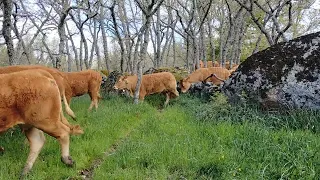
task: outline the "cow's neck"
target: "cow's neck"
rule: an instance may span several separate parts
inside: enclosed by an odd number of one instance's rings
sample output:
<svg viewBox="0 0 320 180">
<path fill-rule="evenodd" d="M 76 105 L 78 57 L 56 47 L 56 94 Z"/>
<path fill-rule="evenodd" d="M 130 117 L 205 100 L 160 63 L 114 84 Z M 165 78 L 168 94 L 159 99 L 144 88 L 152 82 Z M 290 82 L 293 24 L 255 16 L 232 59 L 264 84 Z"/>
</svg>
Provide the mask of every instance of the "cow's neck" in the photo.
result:
<svg viewBox="0 0 320 180">
<path fill-rule="evenodd" d="M 193 72 L 190 76 L 189 74 L 188 81 L 189 83 L 193 83 L 200 82 L 203 80 L 203 75 L 201 71 L 197 71 Z"/>
<path fill-rule="evenodd" d="M 127 78 L 129 82 L 130 80 L 130 83 L 128 83 L 128 90 L 130 90 L 130 93 L 134 93 L 136 88 L 137 80 L 137 76 L 135 75 L 131 76 L 128 76 Z"/>
</svg>

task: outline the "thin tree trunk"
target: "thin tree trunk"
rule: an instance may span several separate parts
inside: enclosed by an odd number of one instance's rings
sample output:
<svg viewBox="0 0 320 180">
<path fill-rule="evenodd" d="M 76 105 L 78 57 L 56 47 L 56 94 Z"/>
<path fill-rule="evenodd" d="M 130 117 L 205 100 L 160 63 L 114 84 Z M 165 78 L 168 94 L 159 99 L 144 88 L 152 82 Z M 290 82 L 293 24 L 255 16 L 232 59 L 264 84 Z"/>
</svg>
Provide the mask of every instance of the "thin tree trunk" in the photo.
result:
<svg viewBox="0 0 320 180">
<path fill-rule="evenodd" d="M 262 33 L 260 33 L 257 40 L 255 44 L 255 47 L 253 51 L 252 50 L 252 54 L 254 54 L 258 52 L 259 50 L 260 43 L 262 38 Z"/>
<path fill-rule="evenodd" d="M 47 36 L 43 36 L 42 38 L 42 42 L 44 46 L 47 51 L 52 63 L 52 67 L 55 67 L 56 65 L 56 60 L 52 54 L 50 49 L 46 43 L 45 38 Z"/>
<path fill-rule="evenodd" d="M 138 74 L 138 58 L 139 54 L 138 50 L 139 52 L 139 48 L 141 45 L 140 46 L 142 35 L 142 34 L 143 33 L 139 34 L 136 42 L 134 53 L 134 57 L 133 61 L 134 65 L 132 74 Z"/>
<path fill-rule="evenodd" d="M 209 39 L 210 49 L 209 53 L 210 51 L 210 56 L 213 63 L 214 63 L 215 59 L 216 61 L 215 52 L 215 46 L 213 38 L 211 25 L 210 21 L 208 21 L 209 33 Z M 204 65 L 207 66 L 207 64 Z"/>
<path fill-rule="evenodd" d="M 122 38 L 119 31 L 115 13 L 114 9 L 115 7 L 115 1 L 114 1 L 112 6 L 110 7 L 109 8 L 110 12 L 111 10 L 111 15 L 114 28 L 116 36 L 117 36 L 119 45 L 120 47 L 120 54 L 121 52 L 120 57 L 121 55 L 120 60 L 120 71 L 123 72 L 124 72 L 124 55 L 125 51 Z"/>
<path fill-rule="evenodd" d="M 139 100 L 139 91 L 141 86 L 142 74 L 142 70 L 141 63 L 146 60 L 147 47 L 148 45 L 149 39 L 149 35 L 150 21 L 150 17 L 148 17 L 146 18 L 145 27 L 146 25 L 144 32 L 144 40 L 140 50 L 140 57 L 141 59 L 138 64 L 138 78 L 135 91 L 134 98 L 134 103 L 137 104 L 138 104 Z"/>
<path fill-rule="evenodd" d="M 18 19 L 17 21 L 17 15 L 13 15 L 14 19 L 13 28 L 13 30 L 22 47 L 23 51 L 23 52 L 25 55 L 29 65 L 30 63 L 31 65 L 31 60 L 30 62 L 31 57 L 30 52 L 27 48 L 25 43 L 21 36 L 17 26 Z M 20 57 L 21 59 L 21 55 L 17 56 L 19 54 L 16 54 L 16 60 L 15 58 L 16 62 L 20 62 L 21 62 Z M 17 63 L 19 64 L 21 63 Z M 16 12 L 17 14 L 17 11 Z"/>
<path fill-rule="evenodd" d="M 11 30 L 12 24 L 11 19 L 13 4 L 12 5 L 12 0 L 3 0 L 3 24 L 2 33 L 4 37 L 7 47 L 7 52 L 9 59 L 9 65 L 14 65 L 15 63 L 15 54 L 14 49 L 13 42 L 11 34 Z"/>
<path fill-rule="evenodd" d="M 70 52 L 69 49 L 68 41 L 66 41 L 66 50 L 68 58 L 67 65 L 67 71 L 70 72 L 71 72 L 72 68 L 72 57 Z"/>
<path fill-rule="evenodd" d="M 176 48 L 175 37 L 175 33 L 173 29 L 172 31 L 172 41 L 173 55 L 173 67 L 177 66 L 176 65 Z"/>
<path fill-rule="evenodd" d="M 82 38 L 81 36 L 80 43 L 79 57 L 80 67 L 81 72 L 83 69 L 83 43 Z"/>
<path fill-rule="evenodd" d="M 74 58 L 76 65 L 76 70 L 79 71 L 81 69 L 79 63 L 79 61 L 78 52 L 73 39 L 70 31 L 67 24 L 66 23 L 66 28 L 68 32 L 69 36 L 69 39 L 71 43 L 73 52 L 74 52 Z"/>
<path fill-rule="evenodd" d="M 106 66 L 106 68 L 109 72 L 110 71 L 110 67 L 109 62 L 110 61 L 109 56 L 108 46 L 106 32 L 104 20 L 104 11 L 102 6 L 101 5 L 100 10 L 99 21 L 101 29 L 102 38 L 103 46 L 104 58 L 104 62 Z"/>
<path fill-rule="evenodd" d="M 162 66 L 162 61 L 160 56 L 161 46 L 161 39 L 162 33 L 160 27 L 161 29 L 160 24 L 160 10 L 158 10 L 157 13 L 156 29 L 155 33 L 156 37 L 156 52 L 155 57 L 156 55 L 155 59 L 157 66 L 156 68 L 160 68 L 158 67 Z"/>
</svg>

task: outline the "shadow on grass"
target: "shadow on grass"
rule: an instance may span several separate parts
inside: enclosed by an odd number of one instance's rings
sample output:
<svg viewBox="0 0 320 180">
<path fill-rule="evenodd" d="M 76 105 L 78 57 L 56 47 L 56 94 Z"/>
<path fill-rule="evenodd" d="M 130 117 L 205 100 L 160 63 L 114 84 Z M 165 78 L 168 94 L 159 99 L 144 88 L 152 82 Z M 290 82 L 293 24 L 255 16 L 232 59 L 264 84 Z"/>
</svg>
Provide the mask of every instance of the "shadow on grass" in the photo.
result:
<svg viewBox="0 0 320 180">
<path fill-rule="evenodd" d="M 205 178 L 203 177 L 210 179 L 220 179 L 222 174 L 222 168 L 215 164 L 210 164 L 203 166 L 198 169 L 197 174 L 198 178 Z"/>
</svg>

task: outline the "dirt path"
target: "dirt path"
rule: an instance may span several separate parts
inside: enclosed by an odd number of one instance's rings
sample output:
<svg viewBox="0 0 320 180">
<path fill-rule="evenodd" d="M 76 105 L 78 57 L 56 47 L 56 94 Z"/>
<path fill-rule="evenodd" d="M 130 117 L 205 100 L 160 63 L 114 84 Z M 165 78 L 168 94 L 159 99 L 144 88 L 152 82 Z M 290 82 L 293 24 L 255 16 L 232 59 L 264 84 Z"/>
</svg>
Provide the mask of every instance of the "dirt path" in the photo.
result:
<svg viewBox="0 0 320 180">
<path fill-rule="evenodd" d="M 129 137 L 130 133 L 136 128 L 130 128 L 132 129 L 128 130 L 126 134 L 122 137 L 118 139 L 115 143 L 111 145 L 111 147 L 106 150 L 101 157 L 98 158 L 94 160 L 88 168 L 83 169 L 79 171 L 79 176 L 83 177 L 82 178 L 82 179 L 89 180 L 93 179 L 94 171 L 97 167 L 98 167 L 111 155 L 115 153 L 118 148 L 123 142 L 125 140 Z M 72 179 L 78 179 L 76 178 L 69 178 Z"/>
</svg>

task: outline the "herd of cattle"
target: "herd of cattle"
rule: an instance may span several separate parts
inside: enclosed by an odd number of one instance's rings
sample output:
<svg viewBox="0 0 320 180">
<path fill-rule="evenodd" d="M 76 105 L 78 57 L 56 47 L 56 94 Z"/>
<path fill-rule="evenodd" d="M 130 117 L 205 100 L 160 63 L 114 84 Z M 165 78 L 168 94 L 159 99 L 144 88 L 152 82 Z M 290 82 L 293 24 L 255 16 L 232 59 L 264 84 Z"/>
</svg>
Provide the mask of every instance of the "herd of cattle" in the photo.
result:
<svg viewBox="0 0 320 180">
<path fill-rule="evenodd" d="M 15 125 L 19 126 L 26 136 L 29 142 L 30 150 L 22 175 L 27 174 L 31 169 L 45 142 L 44 132 L 57 139 L 61 147 L 61 159 L 64 164 L 72 166 L 73 161 L 69 153 L 69 136 L 83 134 L 83 131 L 79 125 L 71 125 L 64 116 L 61 101 L 63 101 L 66 113 L 75 120 L 75 114 L 70 107 L 71 98 L 85 94 L 89 94 L 91 101 L 89 109 L 90 111 L 93 107 L 98 108 L 98 101 L 100 98 L 100 88 L 102 80 L 102 76 L 99 72 L 92 70 L 88 70 L 77 72 L 62 72 L 56 69 L 37 65 L 25 65 L 23 66 L 14 66 L 0 67 L 0 133 L 4 132 Z M 145 75 L 143 74 L 139 94 L 139 99 L 143 101 L 145 96 L 156 93 L 165 93 L 167 98 L 164 105 L 167 105 L 170 99 L 180 96 L 177 90 L 177 83 L 173 74 L 169 72 L 163 72 Z M 186 92 L 192 83 L 210 81 L 218 85 L 229 77 L 231 72 L 235 70 L 237 66 L 230 70 L 220 67 L 199 68 L 187 77 L 181 80 L 180 84 L 181 92 Z M 135 74 L 130 76 L 120 76 L 113 89 L 126 90 L 133 96 L 135 91 L 138 78 Z M 0 145 L 0 150 L 3 149 Z"/>
</svg>

